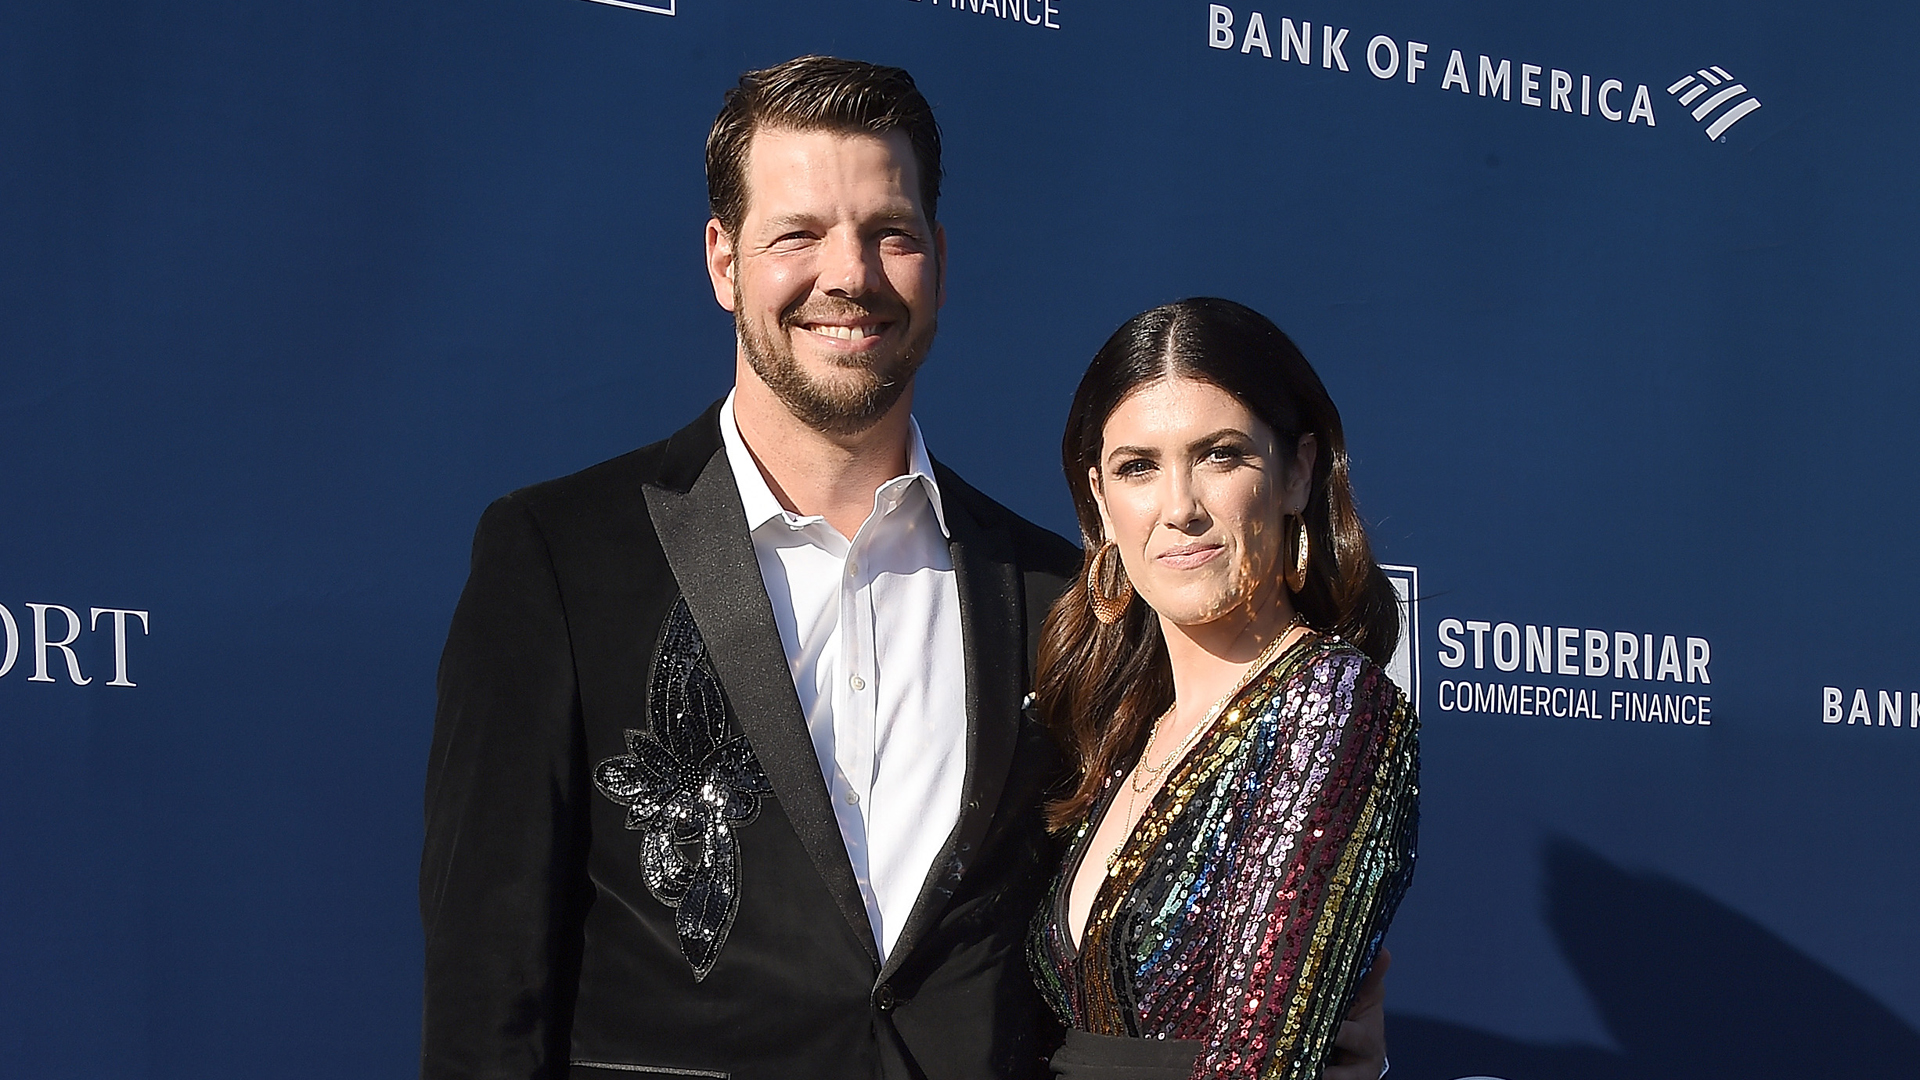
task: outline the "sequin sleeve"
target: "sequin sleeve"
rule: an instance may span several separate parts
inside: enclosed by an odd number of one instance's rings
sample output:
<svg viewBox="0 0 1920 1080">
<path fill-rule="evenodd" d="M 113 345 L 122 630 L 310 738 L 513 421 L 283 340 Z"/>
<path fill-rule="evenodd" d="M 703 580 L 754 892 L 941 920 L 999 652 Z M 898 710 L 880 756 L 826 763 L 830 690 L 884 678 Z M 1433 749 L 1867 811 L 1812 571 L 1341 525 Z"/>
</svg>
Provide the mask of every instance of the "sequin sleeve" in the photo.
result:
<svg viewBox="0 0 1920 1080">
<path fill-rule="evenodd" d="M 1246 733 L 1254 743 L 1232 783 L 1235 828 L 1227 831 L 1216 879 L 1228 915 L 1209 976 L 1212 983 L 1206 1030 L 1192 1033 L 1204 1043 L 1194 1077 L 1307 1080 L 1318 1076 L 1361 976 L 1368 970 L 1411 875 L 1417 819 L 1417 725 L 1400 692 L 1381 670 L 1350 649 L 1341 648 L 1294 672 Z"/>
</svg>

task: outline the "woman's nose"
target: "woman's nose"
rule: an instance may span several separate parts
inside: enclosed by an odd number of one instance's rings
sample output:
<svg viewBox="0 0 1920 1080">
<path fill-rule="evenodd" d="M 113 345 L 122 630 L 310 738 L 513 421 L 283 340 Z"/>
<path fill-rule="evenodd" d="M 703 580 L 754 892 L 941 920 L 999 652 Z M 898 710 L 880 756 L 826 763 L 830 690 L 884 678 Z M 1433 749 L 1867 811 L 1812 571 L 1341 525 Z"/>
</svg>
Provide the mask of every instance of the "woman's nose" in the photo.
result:
<svg viewBox="0 0 1920 1080">
<path fill-rule="evenodd" d="M 1196 486 L 1183 470 L 1170 469 L 1165 472 L 1166 480 L 1163 494 L 1162 519 L 1165 524 L 1184 531 L 1190 531 L 1194 526 L 1205 523 L 1206 514 Z"/>
</svg>

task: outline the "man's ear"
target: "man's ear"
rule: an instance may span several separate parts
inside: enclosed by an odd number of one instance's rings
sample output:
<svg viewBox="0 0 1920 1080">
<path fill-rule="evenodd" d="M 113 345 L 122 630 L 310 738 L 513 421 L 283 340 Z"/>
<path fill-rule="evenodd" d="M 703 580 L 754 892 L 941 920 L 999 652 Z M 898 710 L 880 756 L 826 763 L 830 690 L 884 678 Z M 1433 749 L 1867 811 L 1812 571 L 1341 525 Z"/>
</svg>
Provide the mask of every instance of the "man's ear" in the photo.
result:
<svg viewBox="0 0 1920 1080">
<path fill-rule="evenodd" d="M 736 240 L 717 219 L 710 219 L 706 226 L 705 237 L 706 264 L 716 300 L 723 309 L 732 312 L 735 307 L 734 275 L 736 267 Z"/>
<path fill-rule="evenodd" d="M 945 286 L 947 263 L 947 240 L 943 225 L 938 224 L 934 226 L 934 241 L 936 261 L 936 308 L 943 307 L 946 299 Z"/>
</svg>

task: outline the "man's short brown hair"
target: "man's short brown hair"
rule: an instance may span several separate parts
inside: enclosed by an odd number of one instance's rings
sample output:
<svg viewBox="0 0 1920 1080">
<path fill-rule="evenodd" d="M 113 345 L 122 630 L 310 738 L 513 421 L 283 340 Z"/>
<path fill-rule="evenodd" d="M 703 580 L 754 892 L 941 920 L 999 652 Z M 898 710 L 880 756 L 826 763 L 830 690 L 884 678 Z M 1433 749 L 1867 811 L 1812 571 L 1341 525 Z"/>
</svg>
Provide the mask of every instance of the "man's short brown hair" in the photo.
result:
<svg viewBox="0 0 1920 1080">
<path fill-rule="evenodd" d="M 906 70 L 840 58 L 810 55 L 741 75 L 737 86 L 729 90 L 707 140 L 706 167 L 711 212 L 729 235 L 737 235 L 747 207 L 746 162 L 752 137 L 761 127 L 883 136 L 897 129 L 905 133 L 913 151 L 919 176 L 920 202 L 928 222 L 934 222 L 942 175 L 940 133 L 931 108 Z"/>
</svg>

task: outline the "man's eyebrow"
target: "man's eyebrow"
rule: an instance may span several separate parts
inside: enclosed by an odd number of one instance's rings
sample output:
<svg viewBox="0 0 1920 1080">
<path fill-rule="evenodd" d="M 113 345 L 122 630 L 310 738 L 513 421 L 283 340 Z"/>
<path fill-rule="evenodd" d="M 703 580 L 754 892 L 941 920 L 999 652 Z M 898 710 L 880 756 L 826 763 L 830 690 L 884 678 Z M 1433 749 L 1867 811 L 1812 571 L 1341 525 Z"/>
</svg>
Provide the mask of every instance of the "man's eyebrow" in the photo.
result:
<svg viewBox="0 0 1920 1080">
<path fill-rule="evenodd" d="M 777 234 L 799 228 L 810 229 L 820 227 L 823 222 L 818 216 L 804 212 L 795 212 L 768 218 L 763 225 L 766 230 Z M 918 211 L 910 207 L 903 207 L 895 210 L 883 211 L 866 220 L 871 224 L 896 225 L 911 225 L 917 229 L 922 226 L 924 219 Z"/>
<path fill-rule="evenodd" d="M 809 227 L 817 224 L 817 220 L 814 216 L 803 213 L 791 213 L 770 218 L 765 223 L 768 229 L 778 231 L 784 231 L 797 227 Z"/>
</svg>

